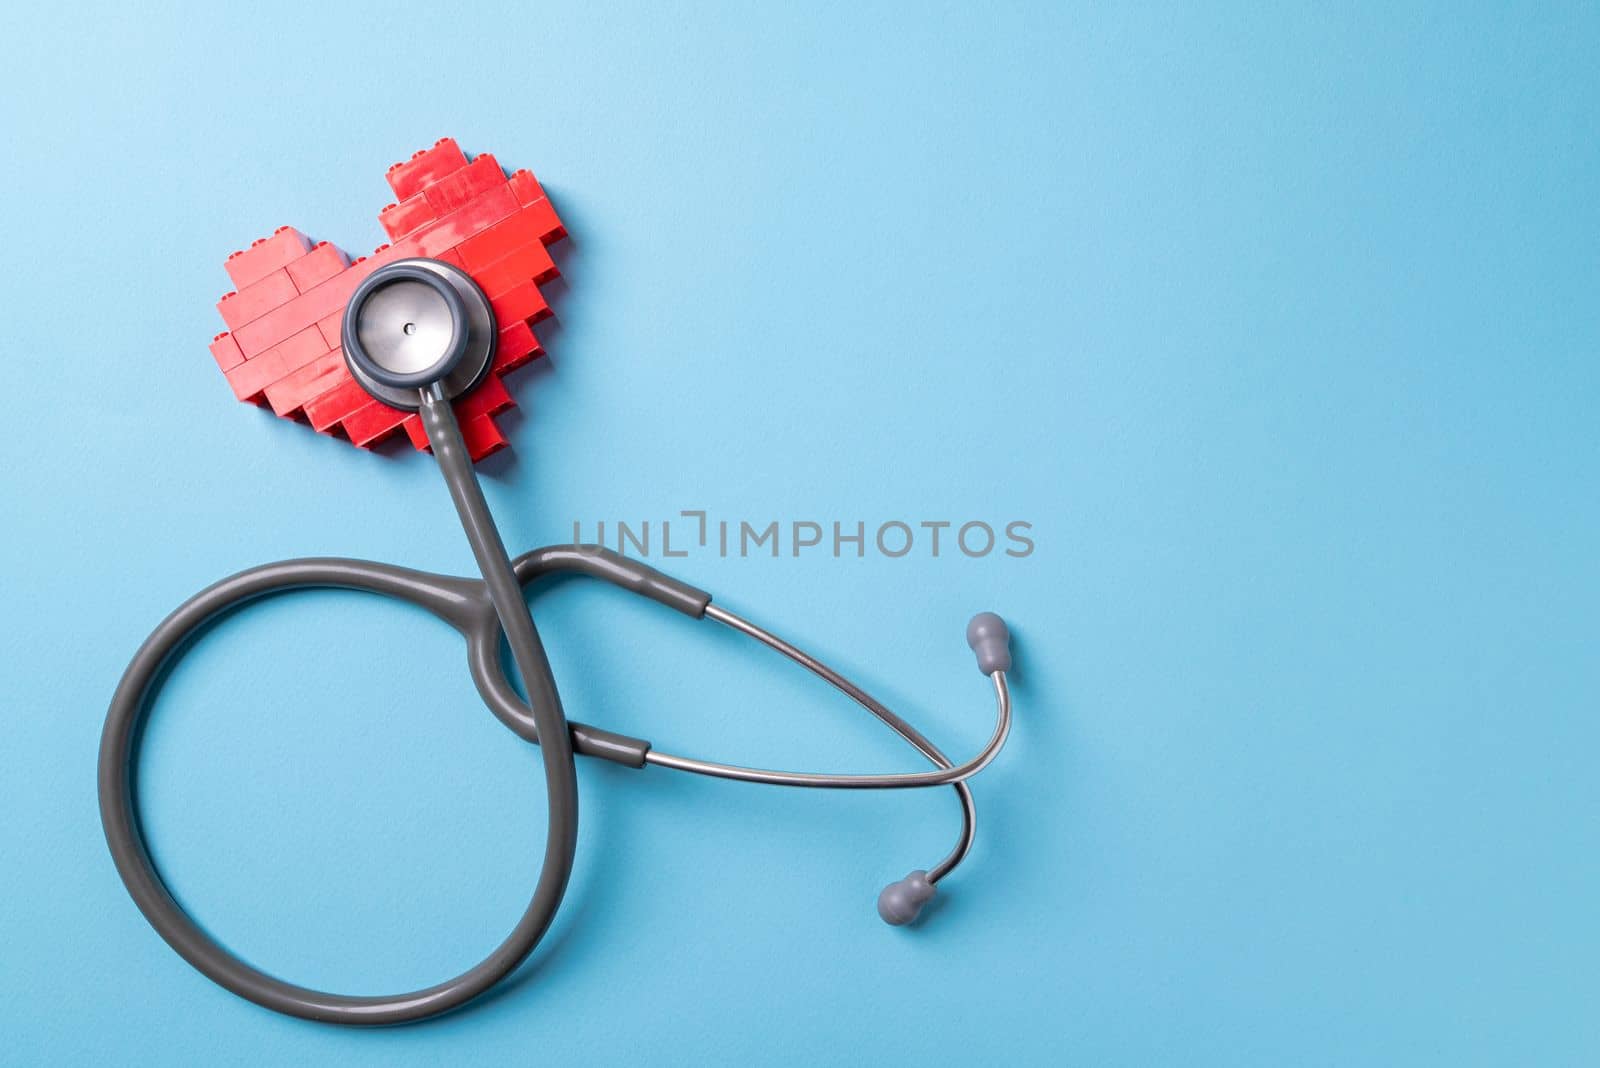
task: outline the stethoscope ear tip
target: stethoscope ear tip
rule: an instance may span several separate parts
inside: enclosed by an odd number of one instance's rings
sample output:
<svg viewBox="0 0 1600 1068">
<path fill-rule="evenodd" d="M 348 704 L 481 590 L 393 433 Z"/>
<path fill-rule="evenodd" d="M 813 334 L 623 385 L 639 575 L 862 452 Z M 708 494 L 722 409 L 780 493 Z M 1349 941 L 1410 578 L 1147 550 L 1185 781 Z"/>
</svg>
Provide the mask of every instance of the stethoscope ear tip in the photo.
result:
<svg viewBox="0 0 1600 1068">
<path fill-rule="evenodd" d="M 997 613 L 985 611 L 977 614 L 970 620 L 966 630 L 966 641 L 976 655 L 980 671 L 987 676 L 997 671 L 1010 671 L 1011 665 L 1009 628 Z"/>
<path fill-rule="evenodd" d="M 910 873 L 903 879 L 890 884 L 880 893 L 877 903 L 878 914 L 885 922 L 893 926 L 901 926 L 913 922 L 919 915 L 923 907 L 936 894 L 936 887 L 928 878 L 926 870 L 917 870 Z"/>
</svg>

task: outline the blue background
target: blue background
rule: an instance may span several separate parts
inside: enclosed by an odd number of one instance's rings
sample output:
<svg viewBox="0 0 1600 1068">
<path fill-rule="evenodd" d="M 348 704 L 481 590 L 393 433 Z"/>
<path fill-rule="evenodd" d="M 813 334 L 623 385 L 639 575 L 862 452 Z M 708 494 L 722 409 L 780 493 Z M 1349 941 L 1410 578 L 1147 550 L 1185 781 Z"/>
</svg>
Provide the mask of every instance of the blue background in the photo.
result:
<svg viewBox="0 0 1600 1068">
<path fill-rule="evenodd" d="M 1593 6 L 1368 5 L 1287 14 L 1240 7 L 917 9 L 813 2 L 798 10 L 499 4 L 403 10 L 277 3 L 164 10 L 36 5 L 12 22 L 3 70 L 7 433 L 0 809 L 0 1060 L 9 1063 L 917 1063 L 1596 1063 L 1597 811 L 1600 250 L 1599 19 Z M 425 1026 L 358 1034 L 278 1017 L 227 995 L 184 965 L 142 921 L 117 879 L 98 828 L 93 772 L 103 709 L 128 657 L 161 615 L 217 576 L 280 556 L 339 553 L 462 573 L 472 566 L 431 463 L 405 449 L 371 456 L 235 403 L 207 353 L 227 252 L 285 222 L 360 253 L 378 242 L 386 165 L 444 135 L 540 174 L 570 227 L 546 365 L 519 378 L 513 451 L 485 464 L 491 501 L 514 548 L 571 538 L 572 521 L 664 519 L 688 507 L 735 519 L 1031 521 L 1038 548 L 1029 558 L 690 558 L 672 569 L 838 661 L 954 751 L 981 744 L 991 715 L 960 632 L 972 610 L 1002 610 L 1019 636 L 1014 744 L 976 784 L 981 825 L 976 851 L 919 930 L 885 929 L 871 905 L 881 884 L 940 857 L 956 828 L 945 793 L 816 796 L 584 763 L 581 855 L 566 909 L 518 980 L 473 1009 Z M 338 990 L 385 991 L 428 983 L 477 961 L 519 914 L 543 840 L 537 757 L 478 706 L 452 633 L 429 617 L 353 595 L 308 594 L 252 608 L 220 629 L 174 673 L 149 730 L 143 778 L 151 841 L 179 896 L 235 950 L 275 973 Z M 701 756 L 843 770 L 914 769 L 910 751 L 856 710 L 737 640 L 612 591 L 566 585 L 537 604 L 571 714 Z"/>
</svg>

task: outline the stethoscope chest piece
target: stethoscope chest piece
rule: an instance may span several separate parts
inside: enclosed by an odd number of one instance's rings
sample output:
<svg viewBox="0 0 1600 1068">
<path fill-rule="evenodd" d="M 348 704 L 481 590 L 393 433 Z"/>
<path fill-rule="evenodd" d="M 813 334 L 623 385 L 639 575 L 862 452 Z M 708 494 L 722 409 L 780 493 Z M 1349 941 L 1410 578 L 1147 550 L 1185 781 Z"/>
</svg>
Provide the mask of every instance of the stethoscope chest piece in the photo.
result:
<svg viewBox="0 0 1600 1068">
<path fill-rule="evenodd" d="M 465 272 L 444 261 L 416 258 L 389 263 L 366 278 L 351 297 L 342 320 L 342 343 L 345 361 L 353 377 L 375 398 L 399 410 L 418 410 L 421 390 L 439 382 L 447 399 L 459 398 L 477 385 L 488 372 L 495 354 L 496 323 L 487 296 Z"/>
</svg>

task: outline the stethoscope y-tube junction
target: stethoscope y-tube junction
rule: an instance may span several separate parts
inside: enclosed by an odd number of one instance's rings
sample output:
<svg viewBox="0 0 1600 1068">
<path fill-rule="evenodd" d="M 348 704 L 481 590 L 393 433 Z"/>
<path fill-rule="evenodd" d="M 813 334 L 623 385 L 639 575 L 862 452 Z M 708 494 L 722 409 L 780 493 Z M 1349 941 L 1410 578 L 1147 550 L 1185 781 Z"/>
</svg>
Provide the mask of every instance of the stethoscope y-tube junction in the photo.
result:
<svg viewBox="0 0 1600 1068">
<path fill-rule="evenodd" d="M 480 579 L 442 576 L 369 561 L 335 558 L 290 559 L 241 571 L 201 591 L 164 619 L 135 654 L 113 696 L 102 735 L 98 768 L 99 804 L 107 842 L 120 875 L 146 919 L 185 960 L 224 988 L 272 1010 L 313 1020 L 353 1025 L 395 1024 L 428 1018 L 464 1005 L 513 971 L 538 944 L 561 902 L 573 865 L 579 816 L 574 754 L 639 768 L 653 766 L 752 783 L 831 789 L 886 789 L 952 786 L 960 802 L 962 828 L 954 848 L 939 863 L 892 883 L 878 896 L 878 911 L 889 924 L 910 923 L 968 853 L 974 840 L 975 808 L 966 780 L 988 765 L 1006 742 L 1011 723 L 1009 634 L 999 616 L 982 612 L 969 623 L 967 638 L 996 694 L 996 726 L 987 744 L 972 758 L 957 765 L 907 722 L 820 660 L 712 601 L 708 593 L 603 547 L 552 545 L 510 559 L 487 506 L 452 411 L 449 378 L 477 358 L 460 327 L 474 287 L 457 297 L 455 277 L 387 269 L 368 280 L 371 293 L 415 284 L 416 292 L 389 290 L 388 313 L 375 317 L 377 330 L 400 329 L 402 337 L 366 370 L 410 384 L 404 364 L 432 359 L 435 351 L 410 352 L 407 325 L 437 330 L 450 354 L 429 365 L 444 378 L 414 389 L 415 404 L 480 571 Z M 135 788 L 141 726 L 168 670 L 212 623 L 258 598 L 317 587 L 364 591 L 411 603 L 450 623 L 466 640 L 468 670 L 486 707 L 518 736 L 540 745 L 549 807 L 545 852 L 531 899 L 512 931 L 485 960 L 452 979 L 415 992 L 357 997 L 313 990 L 273 977 L 230 954 L 189 917 L 168 890 L 146 847 Z M 820 677 L 880 719 L 934 765 L 931 771 L 872 775 L 787 772 L 743 767 L 662 753 L 649 742 L 567 719 L 524 591 L 544 577 L 570 573 L 599 579 L 698 619 L 709 620 L 757 640 Z M 528 693 L 520 696 L 507 675 L 501 653 L 504 640 Z M 345 317 L 347 334 L 365 306 L 353 299 Z M 429 321 L 441 306 L 452 321 Z"/>
</svg>

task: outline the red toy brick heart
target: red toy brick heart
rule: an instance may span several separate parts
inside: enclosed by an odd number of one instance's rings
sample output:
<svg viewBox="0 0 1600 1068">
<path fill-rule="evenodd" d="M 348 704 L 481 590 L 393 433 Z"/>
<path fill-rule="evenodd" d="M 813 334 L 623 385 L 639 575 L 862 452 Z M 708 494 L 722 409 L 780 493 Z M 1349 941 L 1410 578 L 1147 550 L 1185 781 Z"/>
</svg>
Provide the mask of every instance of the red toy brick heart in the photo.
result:
<svg viewBox="0 0 1600 1068">
<path fill-rule="evenodd" d="M 543 353 L 530 327 L 551 313 L 538 287 L 559 274 L 545 247 L 565 237 L 563 226 L 533 174 L 521 169 L 508 178 L 490 153 L 468 160 L 453 139 L 446 138 L 389 169 L 387 177 L 397 199 L 378 215 L 391 243 L 353 261 L 327 241 L 313 245 L 297 230 L 286 226 L 229 257 L 225 266 L 238 291 L 226 294 L 216 306 L 230 330 L 215 337 L 210 349 L 237 397 L 366 448 L 404 429 L 417 449 L 427 449 L 426 438 L 418 416 L 388 407 L 371 398 L 348 373 L 340 346 L 341 320 L 347 300 L 364 277 L 389 261 L 418 256 L 445 260 L 468 272 L 491 300 L 500 332 L 491 375 L 454 405 L 468 449 L 475 461 L 507 445 L 493 417 L 515 405 L 500 377 Z"/>
</svg>

